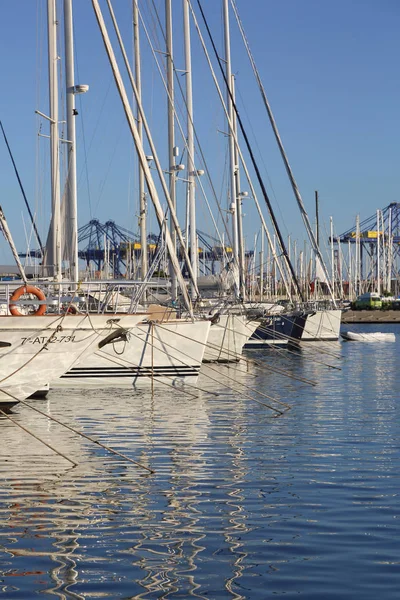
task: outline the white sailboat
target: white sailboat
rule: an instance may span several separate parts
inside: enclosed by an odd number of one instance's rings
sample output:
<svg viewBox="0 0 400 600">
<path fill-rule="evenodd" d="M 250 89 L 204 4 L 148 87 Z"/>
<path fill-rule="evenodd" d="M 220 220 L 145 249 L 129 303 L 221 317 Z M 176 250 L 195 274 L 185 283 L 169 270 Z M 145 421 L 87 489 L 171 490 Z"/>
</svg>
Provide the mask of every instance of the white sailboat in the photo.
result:
<svg viewBox="0 0 400 600">
<path fill-rule="evenodd" d="M 128 102 L 124 85 L 120 76 L 106 28 L 99 7 L 96 14 L 117 86 L 126 114 L 139 158 L 141 172 L 145 179 L 160 225 L 165 233 L 165 239 L 169 253 L 172 273 L 179 284 L 190 314 L 187 319 L 165 319 L 165 315 L 160 314 L 149 318 L 148 322 L 136 327 L 131 333 L 123 339 L 97 351 L 93 356 L 82 361 L 71 370 L 59 381 L 52 382 L 52 386 L 131 386 L 138 387 L 159 381 L 180 385 L 187 382 L 196 383 L 206 345 L 210 324 L 206 319 L 194 319 L 189 298 L 178 264 L 173 238 L 167 228 L 156 188 L 144 154 L 142 138 Z M 141 95 L 133 79 L 129 64 L 127 64 L 140 115 L 147 137 L 151 140 L 149 129 L 141 102 Z M 173 201 L 170 205 L 173 224 L 177 223 Z M 89 287 L 91 282 L 83 282 L 81 288 Z M 65 33 L 72 36 L 72 24 Z M 154 159 L 158 162 L 156 150 L 152 147 Z M 65 0 L 66 3 L 71 11 L 71 0 Z M 171 201 L 167 189 L 167 201 Z M 136 60 L 136 66 L 140 66 L 140 61 Z M 70 82 L 73 86 L 73 73 Z M 68 118 L 74 118 L 69 113 Z M 116 308 L 120 307 L 117 301 Z"/>
<path fill-rule="evenodd" d="M 332 306 L 334 310 L 327 310 L 319 305 L 314 315 L 308 315 L 301 341 L 324 340 L 337 340 L 339 336 L 341 313 L 337 306 L 334 294 L 334 281 L 330 282 L 327 268 L 324 261 L 318 242 L 310 224 L 308 215 L 306 210 L 296 181 L 286 153 L 283 144 L 281 137 L 258 70 L 236 6 L 236 3 L 232 0 L 232 4 L 237 22 L 260 93 L 269 118 L 270 123 L 293 191 L 301 216 L 318 264 L 323 274 L 324 278 L 331 300 Z"/>
<path fill-rule="evenodd" d="M 105 387 L 103 386 L 139 388 L 159 384 L 166 386 L 180 387 L 186 384 L 196 385 L 210 329 L 210 321 L 187 321 L 176 319 L 163 322 L 151 322 L 139 324 L 125 338 L 100 349 L 71 369 L 57 381 L 51 387 Z"/>
<path fill-rule="evenodd" d="M 50 93 L 52 167 L 52 211 L 53 215 L 47 263 L 53 269 L 54 281 L 47 284 L 53 288 L 52 295 L 46 296 L 40 288 L 28 283 L 4 216 L 1 210 L 1 228 L 11 248 L 21 273 L 23 285 L 13 284 L 4 284 L 1 295 L 3 304 L 2 314 L 0 320 L 0 404 L 14 404 L 30 395 L 69 369 L 75 362 L 100 346 L 105 346 L 108 340 L 113 339 L 126 332 L 143 319 L 143 314 L 131 315 L 103 314 L 89 315 L 86 310 L 83 314 L 70 314 L 69 309 L 65 310 L 64 301 L 68 297 L 70 285 L 61 283 L 61 262 L 60 258 L 61 240 L 61 228 L 59 220 L 59 186 L 57 116 L 56 87 L 55 60 L 55 34 L 56 20 L 54 0 L 49 0 L 48 7 Z"/>
<path fill-rule="evenodd" d="M 307 316 L 301 340 L 306 342 L 315 341 L 335 341 L 339 339 L 341 323 L 342 310 L 337 308 L 321 308 L 311 312 Z"/>
<path fill-rule="evenodd" d="M 127 331 L 144 317 L 140 314 L 123 316 L 104 314 L 97 315 L 79 314 L 73 315 L 64 309 L 63 302 L 66 295 L 60 282 L 53 283 L 54 290 L 52 298 L 47 298 L 41 289 L 28 283 L 3 212 L 0 207 L 0 228 L 9 244 L 23 279 L 23 285 L 7 283 L 2 284 L 0 291 L 3 304 L 0 317 L 0 406 L 14 404 L 35 392 L 54 378 L 58 377 L 66 371 L 80 358 L 88 354 L 100 345 L 106 345 L 107 339 L 112 339 L 123 331 Z M 49 308 L 50 314 L 45 313 Z"/>
<path fill-rule="evenodd" d="M 204 356 L 204 362 L 235 362 L 239 361 L 244 347 L 260 324 L 256 321 L 249 321 L 245 315 L 235 314 L 232 309 L 225 314 L 217 314 L 212 320 L 207 346 Z"/>
<path fill-rule="evenodd" d="M 49 382 L 63 375 L 78 360 L 94 351 L 111 336 L 128 331 L 143 319 L 143 315 L 71 315 L 50 314 L 39 316 L 0 316 L 0 404 L 14 404 L 32 394 Z"/>
</svg>

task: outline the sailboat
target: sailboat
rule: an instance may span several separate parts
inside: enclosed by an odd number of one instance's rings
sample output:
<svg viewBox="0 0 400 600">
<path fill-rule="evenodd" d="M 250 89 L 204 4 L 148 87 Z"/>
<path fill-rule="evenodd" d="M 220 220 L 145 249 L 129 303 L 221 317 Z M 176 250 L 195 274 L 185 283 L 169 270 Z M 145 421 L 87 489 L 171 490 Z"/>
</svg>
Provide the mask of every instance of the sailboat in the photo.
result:
<svg viewBox="0 0 400 600">
<path fill-rule="evenodd" d="M 236 19 L 261 96 L 288 176 L 303 222 L 314 252 L 316 260 L 323 274 L 331 299 L 332 306 L 326 307 L 321 304 L 316 304 L 313 311 L 308 315 L 304 328 L 304 332 L 301 341 L 337 340 L 339 336 L 341 317 L 341 311 L 338 307 L 334 296 L 333 281 L 331 286 L 326 266 L 316 238 L 310 224 L 308 215 L 303 202 L 300 192 L 291 167 L 270 105 L 246 35 L 234 0 L 232 0 L 232 4 Z M 308 311 L 311 307 L 309 306 L 303 306 Z M 292 269 L 294 280 L 295 277 Z"/>
<path fill-rule="evenodd" d="M 0 404 L 13 404 L 28 397 L 49 382 L 59 377 L 71 368 L 76 361 L 96 350 L 103 343 L 107 343 L 107 337 L 128 331 L 143 319 L 143 315 L 88 315 L 49 314 L 40 316 L 0 316 Z"/>
<path fill-rule="evenodd" d="M 8 282 L 2 283 L 0 287 L 3 307 L 0 317 L 0 407 L 15 404 L 28 397 L 53 379 L 62 375 L 79 359 L 89 354 L 97 348 L 105 346 L 123 332 L 126 333 L 143 318 L 143 314 L 129 315 L 104 315 L 72 314 L 64 309 L 63 302 L 66 296 L 61 284 L 56 282 L 56 289 L 52 298 L 46 296 L 41 289 L 28 283 L 18 256 L 12 237 L 2 210 L 0 208 L 0 227 L 11 248 L 22 276 L 23 284 Z"/>
<path fill-rule="evenodd" d="M 0 404 L 13 404 L 29 396 L 50 381 L 60 376 L 78 360 L 83 358 L 99 347 L 105 347 L 111 340 L 115 341 L 119 336 L 124 335 L 146 315 L 140 313 L 133 315 L 103 314 L 89 315 L 87 310 L 79 313 L 70 311 L 74 294 L 71 299 L 70 284 L 61 281 L 59 253 L 61 246 L 59 225 L 54 226 L 59 209 L 57 157 L 58 150 L 52 136 L 52 157 L 53 225 L 51 237 L 53 242 L 54 278 L 47 281 L 48 294 L 44 293 L 40 286 L 28 283 L 3 212 L 0 211 L 1 228 L 9 244 L 21 274 L 21 283 L 4 283 L 1 287 L 3 308 L 0 320 Z M 50 80 L 54 83 L 54 68 L 55 54 L 54 29 L 56 25 L 54 1 L 49 0 L 48 4 Z M 59 118 L 51 112 L 51 125 L 57 124 Z M 55 103 L 51 103 L 51 111 L 55 110 Z"/>
<path fill-rule="evenodd" d="M 207 314 L 211 321 L 211 326 L 206 350 L 204 356 L 204 362 L 236 362 L 240 359 L 244 346 L 258 325 L 250 320 L 241 306 L 236 301 L 226 303 L 221 308 L 204 309 L 203 315 Z M 198 254 L 196 231 L 195 189 L 195 179 L 193 174 L 198 172 L 195 167 L 194 158 L 194 137 L 192 83 L 192 70 L 189 7 L 188 0 L 183 1 L 185 58 L 187 123 L 188 183 L 190 241 L 192 268 L 196 277 Z M 237 153 L 233 141 L 233 131 L 229 137 L 231 201 L 231 209 L 234 258 L 232 271 L 235 282 L 236 298 L 245 299 L 244 250 L 244 243 L 242 225 L 240 190 L 240 184 Z M 227 2 L 224 0 L 225 46 L 227 77 L 231 82 L 229 26 L 227 19 Z M 228 125 L 233 125 L 230 120 Z"/>
<path fill-rule="evenodd" d="M 170 258 L 172 271 L 180 286 L 182 295 L 187 305 L 189 317 L 179 319 L 169 314 L 167 319 L 161 312 L 155 316 L 149 313 L 145 323 L 137 326 L 129 335 L 99 350 L 90 358 L 83 360 L 66 374 L 61 380 L 52 382 L 52 386 L 98 386 L 111 385 L 137 387 L 156 383 L 182 385 L 187 382 L 196 383 L 204 353 L 211 323 L 203 318 L 195 318 L 191 304 L 179 266 L 173 241 L 165 220 L 156 188 L 144 153 L 142 140 L 132 112 L 113 52 L 105 25 L 99 7 L 96 14 L 109 59 L 139 158 L 141 172 L 144 176 L 160 225 L 163 231 Z M 151 138 L 138 90 L 131 73 L 129 72 L 141 119 L 145 127 L 147 136 Z M 72 21 L 64 32 L 69 48 L 72 44 Z M 69 86 L 74 88 L 72 66 L 68 63 Z M 88 281 L 80 283 L 80 289 L 84 290 L 93 287 L 93 282 Z M 68 16 L 72 20 L 71 0 L 65 0 L 64 6 L 68 5 Z M 177 222 L 172 203 L 170 209 L 175 227 Z M 70 61 L 74 52 L 68 52 L 65 58 Z M 154 159 L 158 163 L 156 149 L 152 148 Z M 75 118 L 70 110 L 66 119 Z M 74 190 L 73 183 L 68 186 Z"/>
</svg>

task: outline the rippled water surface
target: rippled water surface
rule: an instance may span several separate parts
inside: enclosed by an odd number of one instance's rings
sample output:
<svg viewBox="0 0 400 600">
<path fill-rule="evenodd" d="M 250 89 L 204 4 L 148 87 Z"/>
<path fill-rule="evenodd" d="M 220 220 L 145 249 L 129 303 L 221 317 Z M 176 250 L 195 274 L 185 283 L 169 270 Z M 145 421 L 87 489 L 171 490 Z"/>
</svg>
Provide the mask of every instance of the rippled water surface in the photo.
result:
<svg viewBox="0 0 400 600">
<path fill-rule="evenodd" d="M 85 598 L 242 598 L 261 599 L 274 597 L 334 600 L 351 598 L 397 600 L 400 592 L 399 515 L 399 450 L 400 428 L 398 404 L 400 326 L 379 326 L 379 330 L 396 331 L 397 342 L 382 344 L 348 343 L 310 344 L 298 352 L 275 351 L 246 353 L 251 362 L 237 367 L 209 366 L 199 382 L 202 391 L 161 388 L 154 394 L 124 390 L 52 391 L 46 401 L 30 400 L 30 404 L 152 470 L 153 474 L 121 457 L 112 454 L 25 406 L 16 406 L 10 416 L 77 464 L 76 468 L 7 419 L 0 417 L 0 598 L 28 600 L 40 597 Z M 267 395 L 288 403 L 292 408 L 280 416 L 269 408 L 284 409 Z M 314 386 L 285 377 L 282 371 L 318 383 Z M 372 330 L 372 326 L 347 326 L 353 330 Z"/>
</svg>

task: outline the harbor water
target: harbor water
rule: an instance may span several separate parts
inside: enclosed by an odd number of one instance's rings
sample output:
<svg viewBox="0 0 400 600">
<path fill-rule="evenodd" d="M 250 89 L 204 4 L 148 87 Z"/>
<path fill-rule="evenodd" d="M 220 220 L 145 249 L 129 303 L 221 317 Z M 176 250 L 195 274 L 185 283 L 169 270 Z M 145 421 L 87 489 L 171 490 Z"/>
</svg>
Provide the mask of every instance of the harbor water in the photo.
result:
<svg viewBox="0 0 400 600">
<path fill-rule="evenodd" d="M 4 417 L 0 417 L 0 599 L 18 600 L 53 597 L 69 599 L 156 599 L 160 598 L 255 599 L 275 598 L 317 600 L 375 599 L 398 600 L 400 587 L 400 561 L 397 542 L 400 530 L 399 485 L 400 457 L 399 453 L 400 325 L 379 325 L 379 331 L 395 331 L 397 342 L 376 344 L 350 342 L 312 343 L 295 352 L 279 349 L 245 353 L 250 362 L 235 366 L 209 365 L 199 380 L 199 390 L 157 387 L 154 393 L 113 389 L 51 392 L 46 400 L 28 400 L 31 405 L 140 463 L 135 465 L 23 405 L 16 406 L 9 416 L 76 463 L 75 467 Z M 267 396 L 286 402 L 292 407 L 280 416 L 268 407 L 284 408 Z M 377 331 L 376 325 L 349 325 L 345 328 L 357 331 Z M 315 384 L 288 378 L 283 372 Z"/>
</svg>

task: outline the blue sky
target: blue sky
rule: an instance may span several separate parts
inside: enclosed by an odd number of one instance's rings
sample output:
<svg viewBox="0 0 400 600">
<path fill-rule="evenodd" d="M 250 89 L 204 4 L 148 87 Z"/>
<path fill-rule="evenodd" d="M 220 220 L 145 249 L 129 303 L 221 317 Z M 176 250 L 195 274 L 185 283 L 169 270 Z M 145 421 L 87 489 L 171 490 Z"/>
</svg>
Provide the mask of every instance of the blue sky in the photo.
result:
<svg viewBox="0 0 400 600">
<path fill-rule="evenodd" d="M 400 201 L 398 187 L 400 121 L 398 115 L 400 103 L 400 86 L 398 73 L 400 4 L 397 0 L 237 0 L 237 5 L 297 180 L 312 221 L 314 217 L 314 189 L 320 193 L 321 219 L 327 224 L 331 214 L 338 233 L 350 228 L 359 212 L 362 219 L 393 201 Z M 110 219 L 129 229 L 137 230 L 137 191 L 135 154 L 89 0 L 75 0 L 76 81 L 90 85 L 89 93 L 78 100 L 77 129 L 78 133 L 79 213 L 80 226 L 94 216 L 102 221 Z M 43 236 L 47 225 L 50 201 L 48 191 L 48 139 L 37 137 L 39 122 L 34 109 L 47 113 L 46 30 L 44 0 L 18 0 L 2 3 L 0 27 L 2 92 L 0 99 L 0 117 L 9 139 L 20 174 Z M 236 76 L 238 105 L 284 234 L 303 242 L 305 234 L 237 28 L 232 17 L 232 69 Z M 194 30 L 192 30 L 193 50 L 194 109 L 196 129 L 223 209 L 227 207 L 226 174 L 226 137 L 219 131 L 226 131 L 222 110 Z M 144 104 L 163 166 L 168 167 L 166 155 L 166 97 L 154 62 L 142 31 Z M 29 234 L 28 218 L 4 143 L 0 140 L 1 202 L 19 249 L 25 249 L 24 220 Z M 220 52 L 223 48 L 220 0 L 202 0 L 203 6 Z M 131 52 L 130 0 L 116 0 L 114 4 L 127 48 Z M 183 70 L 181 1 L 174 0 L 175 65 Z M 254 207 L 248 199 L 244 208 L 244 224 L 248 245 L 252 245 L 259 224 Z M 143 15 L 156 48 L 162 51 L 162 36 L 149 9 L 150 1 L 142 0 Z M 198 224 L 200 229 L 214 233 L 204 203 L 198 198 Z M 4 242 L 0 245 L 0 262 L 9 262 L 9 253 Z M 184 216 L 184 183 L 179 188 L 180 218 Z M 155 4 L 163 20 L 163 1 L 155 0 Z M 182 112 L 182 103 L 177 93 L 177 110 Z M 150 226 L 155 229 L 155 220 L 151 215 Z"/>
</svg>

